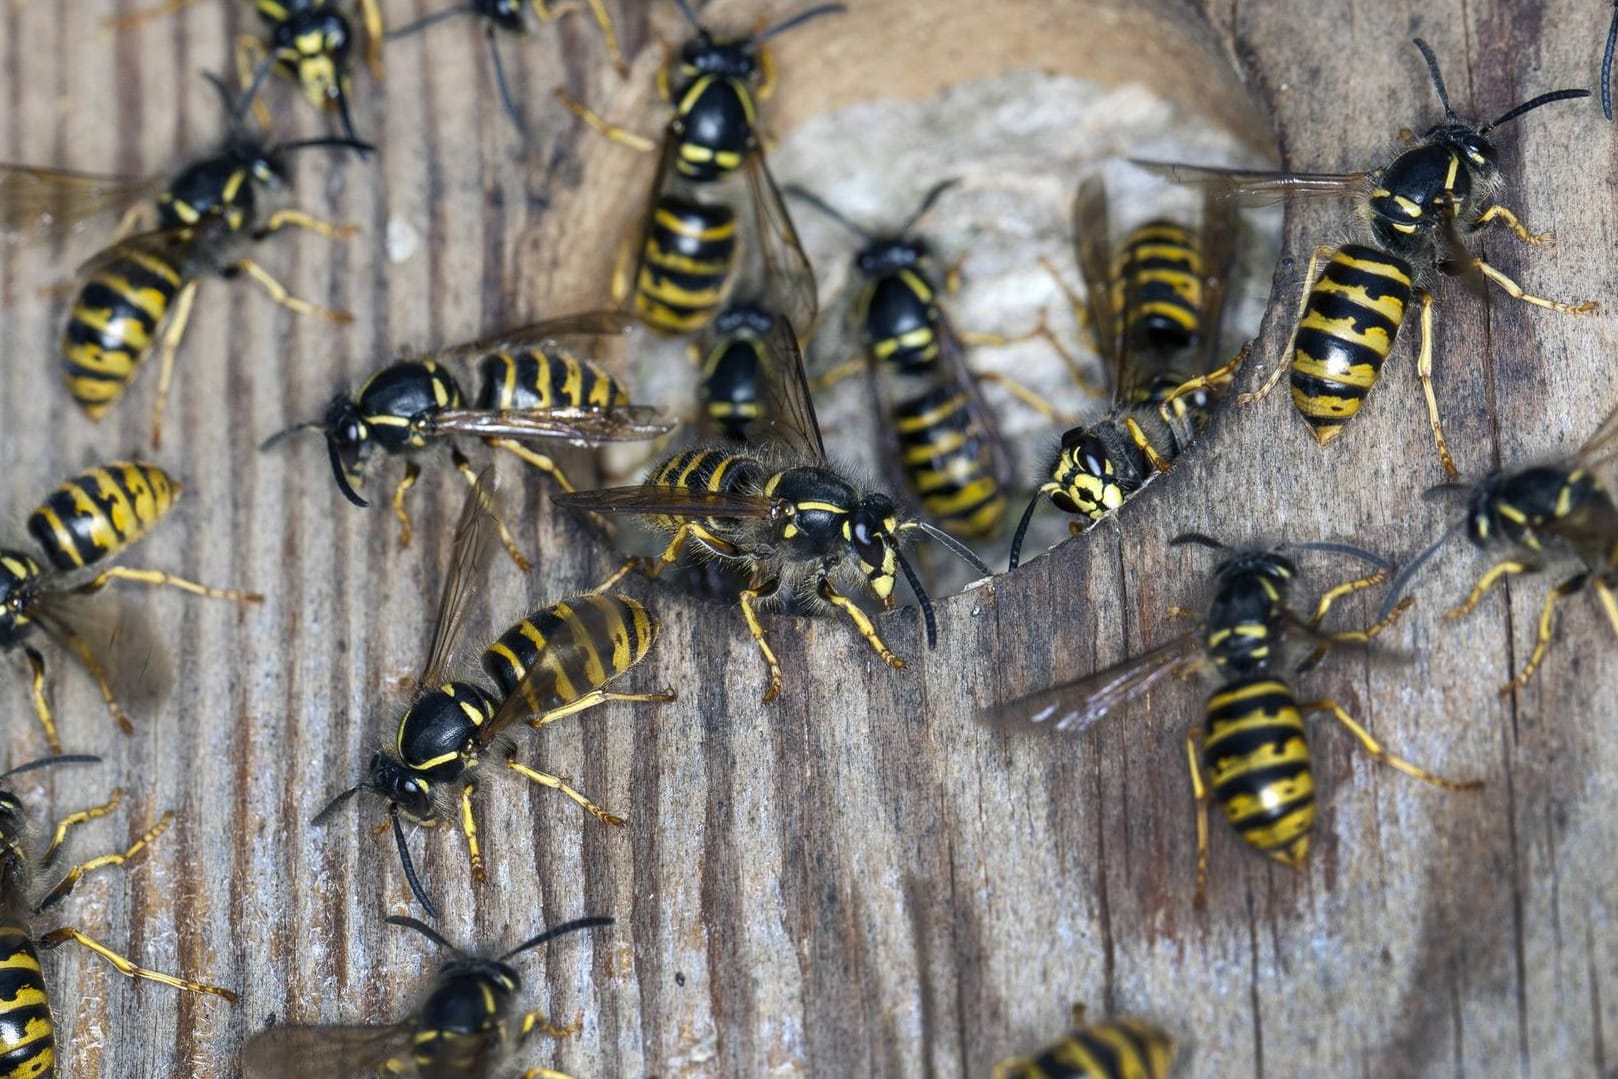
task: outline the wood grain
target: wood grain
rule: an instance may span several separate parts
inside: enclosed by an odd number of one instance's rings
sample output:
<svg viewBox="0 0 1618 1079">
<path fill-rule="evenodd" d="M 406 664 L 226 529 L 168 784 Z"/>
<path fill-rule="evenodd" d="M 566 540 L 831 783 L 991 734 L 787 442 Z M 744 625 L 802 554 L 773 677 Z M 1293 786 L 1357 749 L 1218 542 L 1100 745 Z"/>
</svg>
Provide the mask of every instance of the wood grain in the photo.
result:
<svg viewBox="0 0 1618 1079">
<path fill-rule="evenodd" d="M 972 723 L 972 710 L 1114 660 L 1174 632 L 1164 608 L 1197 600 L 1206 560 L 1165 543 L 1190 528 L 1242 542 L 1333 537 L 1408 556 L 1445 523 L 1418 495 L 1438 478 L 1407 341 L 1350 433 L 1323 452 L 1309 442 L 1281 396 L 1226 414 L 1208 445 L 1103 530 L 940 607 L 940 646 L 927 653 L 909 611 L 882 622 L 910 669 L 895 676 L 838 623 L 776 621 L 788 692 L 764 708 L 757 656 L 737 617 L 652 588 L 664 635 L 635 688 L 677 687 L 678 703 L 604 709 L 523 744 L 524 758 L 564 775 L 631 824 L 609 831 L 552 794 L 490 779 L 482 802 L 492 881 L 473 891 L 453 834 L 412 836 L 453 940 L 502 947 L 580 913 L 613 913 L 619 925 L 523 963 L 534 1004 L 585 1029 L 524 1059 L 588 1076 L 984 1075 L 993 1060 L 1055 1038 L 1072 1004 L 1154 1018 L 1183 1039 L 1182 1075 L 1612 1075 L 1608 1033 L 1618 1028 L 1618 817 L 1617 651 L 1593 602 L 1567 604 L 1556 649 L 1529 690 L 1501 701 L 1493 689 L 1527 654 L 1544 581 L 1514 584 L 1455 629 L 1439 619 L 1480 566 L 1458 547 L 1435 566 L 1397 639 L 1417 657 L 1406 667 L 1340 654 L 1304 682 L 1305 694 L 1335 696 L 1399 752 L 1451 775 L 1485 778 L 1483 793 L 1446 796 L 1375 766 L 1323 725 L 1314 740 L 1324 809 L 1306 871 L 1272 868 L 1216 826 L 1208 908 L 1192 907 L 1193 822 L 1182 743 L 1204 687 L 1175 685 L 1077 740 L 1009 736 Z M 371 836 L 375 805 L 314 830 L 306 823 L 382 740 L 421 657 L 462 485 L 432 470 L 416 491 L 418 542 L 401 552 L 386 511 L 355 512 L 339 499 L 313 442 L 257 454 L 256 441 L 320 406 L 398 349 L 469 339 L 492 327 L 599 303 L 617 237 L 639 211 L 647 162 L 566 123 L 546 96 L 555 84 L 654 130 L 648 80 L 678 27 L 669 5 L 617 4 L 633 79 L 617 81 L 586 18 L 501 44 L 534 133 L 520 149 L 494 98 L 484 39 L 454 24 L 389 48 L 386 85 L 359 78 L 355 124 L 380 147 L 376 163 L 300 160 L 298 203 L 364 228 L 353 243 L 287 236 L 259 254 L 298 293 L 356 314 L 346 329 L 286 314 L 242 284 L 206 283 L 181 361 L 161 462 L 188 479 L 187 505 L 128 560 L 268 592 L 262 609 L 138 595 L 174 656 L 176 690 L 128 739 L 113 731 L 89 682 L 53 655 L 64 742 L 107 763 L 20 782 L 20 794 L 53 816 L 124 785 L 127 809 L 84 830 L 81 854 L 121 845 L 170 806 L 180 821 L 130 873 L 89 882 L 68 908 L 73 923 L 146 963 L 240 988 L 239 1007 L 133 984 L 71 948 L 47 957 L 71 1075 L 236 1075 L 239 1043 L 268 1020 L 358 1022 L 403 1015 L 436 963 L 419 940 L 381 920 L 410 909 L 389 838 Z M 1606 303 L 1595 317 L 1571 319 L 1451 288 L 1440 296 L 1437 376 L 1450 440 L 1464 471 L 1571 451 L 1612 404 L 1613 134 L 1592 102 L 1552 107 L 1500 132 L 1511 206 L 1559 242 L 1534 250 L 1491 236 L 1488 256 L 1539 294 Z M 1585 0 L 1437 0 L 1411 9 L 1217 1 L 1210 36 L 1271 105 L 1287 161 L 1312 170 L 1358 169 L 1438 114 L 1410 36 L 1433 43 L 1461 113 L 1489 117 L 1544 89 L 1593 83 L 1609 6 Z M 208 2 L 134 35 L 101 33 L 106 0 L 35 1 L 1 13 L 0 157 L 86 169 L 163 170 L 216 137 L 218 116 L 198 69 L 223 67 L 231 37 L 252 28 L 248 4 Z M 891 59 L 892 92 L 923 95 L 1014 58 L 1066 70 L 1068 39 L 1112 8 L 1082 0 L 930 5 L 854 0 L 894 28 L 889 41 L 826 20 L 782 39 L 779 127 L 877 89 Z M 0 258 L 0 495 L 17 519 L 72 469 L 143 448 L 153 378 L 99 427 L 77 414 L 48 364 L 63 305 L 37 295 L 97 246 L 93 229 L 54 247 L 13 247 Z M 611 561 L 512 469 L 513 510 L 540 565 L 527 580 L 500 561 L 468 639 L 482 642 L 530 608 L 591 583 Z M 1258 353 L 1267 367 L 1285 344 L 1303 262 L 1285 260 Z M 7 761 L 42 753 L 16 656 Z M 1339 228 L 1326 206 L 1292 213 L 1284 248 L 1296 260 Z M 1158 59 L 1200 38 L 1192 10 L 1161 0 L 1132 18 L 1168 17 Z M 313 136 L 321 126 L 281 85 L 272 98 L 289 132 Z M 411 257 L 388 261 L 389 224 L 420 236 Z M 751 4 L 714 4 L 716 26 L 751 26 Z M 403 0 L 385 7 L 395 25 L 439 5 Z M 1237 90 L 1190 81 L 1205 108 Z"/>
</svg>

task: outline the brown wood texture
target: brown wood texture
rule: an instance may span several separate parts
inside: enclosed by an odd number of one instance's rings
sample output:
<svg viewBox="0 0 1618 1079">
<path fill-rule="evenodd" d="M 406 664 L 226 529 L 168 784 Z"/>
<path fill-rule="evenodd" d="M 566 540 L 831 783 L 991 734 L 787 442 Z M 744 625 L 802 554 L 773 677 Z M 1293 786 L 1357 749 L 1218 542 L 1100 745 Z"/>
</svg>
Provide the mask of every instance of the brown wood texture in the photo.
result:
<svg viewBox="0 0 1618 1079">
<path fill-rule="evenodd" d="M 1455 628 L 1440 619 L 1482 564 L 1458 545 L 1420 582 L 1419 604 L 1392 639 L 1416 655 L 1407 666 L 1341 653 L 1302 681 L 1304 695 L 1337 697 L 1396 751 L 1453 776 L 1485 779 L 1482 793 L 1446 795 L 1372 764 L 1334 724 L 1312 728 L 1323 809 L 1306 869 L 1296 873 L 1254 857 L 1216 820 L 1207 909 L 1192 907 L 1193 817 L 1182 742 L 1206 687 L 1173 684 L 1078 739 L 1010 736 L 973 723 L 973 710 L 1107 663 L 1177 631 L 1164 608 L 1198 601 L 1208 557 L 1165 542 L 1188 528 L 1243 542 L 1340 538 L 1406 557 L 1443 528 L 1444 512 L 1418 496 L 1439 478 L 1406 340 L 1362 416 L 1326 451 L 1314 447 L 1279 392 L 1262 406 L 1229 410 L 1206 446 L 1103 529 L 979 590 L 939 603 L 939 647 L 926 652 L 912 611 L 881 622 L 910 668 L 893 673 L 837 622 L 773 622 L 788 681 L 780 701 L 760 706 L 761 665 L 738 617 L 648 586 L 664 635 L 632 688 L 676 687 L 677 704 L 609 707 L 522 741 L 522 758 L 563 775 L 631 823 L 611 831 L 553 793 L 491 776 L 480 799 L 491 881 L 474 890 L 453 831 L 411 835 L 451 940 L 502 948 L 567 917 L 608 912 L 618 926 L 521 961 L 530 1001 L 583 1032 L 529 1045 L 522 1058 L 580 1076 L 984 1076 L 993 1060 L 1056 1038 L 1073 1003 L 1153 1018 L 1182 1039 L 1178 1076 L 1611 1076 L 1618 1023 L 1618 778 L 1618 652 L 1593 601 L 1566 604 L 1555 649 L 1529 690 L 1501 700 L 1494 689 L 1526 656 L 1546 577 L 1512 585 Z M 307 822 L 385 738 L 422 656 L 462 485 L 448 470 L 429 470 L 416 492 L 418 541 L 401 552 L 386 508 L 355 512 L 338 498 L 314 440 L 262 455 L 253 446 L 394 354 L 601 302 L 617 238 L 641 208 L 648 160 L 580 132 L 546 97 L 559 84 L 654 131 L 649 82 L 676 23 L 671 4 L 615 3 L 634 70 L 620 83 L 583 17 L 501 46 L 534 132 L 522 151 L 497 106 L 483 38 L 464 25 L 389 46 L 387 83 L 358 78 L 356 125 L 379 146 L 376 163 L 300 160 L 297 204 L 364 228 L 352 243 L 288 235 L 258 253 L 299 294 L 355 312 L 346 329 L 282 312 L 244 283 L 206 282 L 180 362 L 161 462 L 188 480 L 186 504 L 125 561 L 265 590 L 261 609 L 137 594 L 173 657 L 174 691 L 125 738 L 113 730 L 87 678 L 51 653 L 65 746 L 107 762 L 18 781 L 43 818 L 127 788 L 124 810 L 83 830 L 75 853 L 112 849 L 169 807 L 179 820 L 133 867 L 83 885 L 67 919 L 138 960 L 240 988 L 239 1006 L 128 982 L 71 947 L 46 956 L 70 1076 L 235 1076 L 240 1042 L 268 1021 L 380 1022 L 405 1014 L 437 964 L 430 946 L 381 919 L 413 910 L 375 802 L 315 830 Z M 1604 301 L 1603 313 L 1578 320 L 1447 287 L 1438 310 L 1438 383 L 1452 447 L 1466 472 L 1571 451 L 1613 403 L 1613 129 L 1588 102 L 1552 107 L 1500 132 L 1509 204 L 1558 243 L 1533 250 L 1492 234 L 1489 257 L 1540 295 Z M 1410 36 L 1433 43 L 1461 113 L 1488 117 L 1555 86 L 1593 85 L 1610 6 L 1590 0 L 1439 0 L 1410 6 L 1215 2 L 1211 35 L 1271 105 L 1288 163 L 1305 169 L 1360 169 L 1438 114 Z M 201 2 L 168 22 L 115 38 L 99 28 L 109 2 L 35 0 L 0 13 L 0 158 L 96 170 L 164 170 L 217 137 L 218 109 L 196 72 L 223 67 L 233 35 L 254 29 L 247 3 Z M 1130 10 L 1075 0 L 851 1 L 856 13 L 782 38 L 777 130 L 838 103 L 889 92 L 918 95 L 1020 63 L 1070 71 L 1079 34 L 1121 25 L 1194 102 L 1215 113 L 1240 90 L 1184 76 L 1199 16 L 1166 0 Z M 90 229 L 62 244 L 0 253 L 0 498 L 17 520 L 69 471 L 144 448 L 152 375 L 99 427 L 76 412 L 51 365 L 64 305 L 38 296 L 97 245 Z M 539 566 L 526 580 L 501 561 L 467 635 L 472 648 L 534 606 L 590 584 L 611 561 L 509 464 L 512 511 Z M 1284 345 L 1309 247 L 1341 236 L 1335 206 L 1294 211 L 1258 356 L 1267 370 Z M 20 655 L 11 656 L 7 763 L 41 755 Z M 320 124 L 279 84 L 270 95 L 289 130 L 312 136 Z M 414 229 L 420 248 L 395 264 L 384 246 L 391 222 Z M 727 0 L 709 12 L 717 26 L 751 26 L 753 5 Z M 404 0 L 383 6 L 394 25 L 440 5 Z M 1124 50 L 1096 78 L 1132 77 Z"/>
</svg>

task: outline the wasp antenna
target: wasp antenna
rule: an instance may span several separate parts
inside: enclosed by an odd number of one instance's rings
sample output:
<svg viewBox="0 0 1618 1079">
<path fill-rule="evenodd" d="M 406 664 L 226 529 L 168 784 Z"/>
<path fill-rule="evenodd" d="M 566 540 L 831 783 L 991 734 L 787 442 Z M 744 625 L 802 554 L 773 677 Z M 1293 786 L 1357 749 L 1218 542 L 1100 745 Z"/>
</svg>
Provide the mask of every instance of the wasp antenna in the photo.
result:
<svg viewBox="0 0 1618 1079">
<path fill-rule="evenodd" d="M 323 424 L 317 421 L 308 421 L 292 425 L 274 434 L 262 442 L 259 447 L 260 452 L 266 451 L 292 435 L 304 430 L 314 428 L 323 428 Z"/>
<path fill-rule="evenodd" d="M 800 185 L 790 184 L 782 189 L 783 194 L 806 203 L 847 230 L 863 240 L 869 241 L 875 238 L 870 232 L 851 221 L 838 210 L 818 196 Z"/>
<path fill-rule="evenodd" d="M 678 7 L 684 17 L 697 32 L 701 33 L 705 32 L 703 27 L 697 15 L 690 5 L 688 0 L 675 0 Z"/>
<path fill-rule="evenodd" d="M 390 804 L 389 813 L 396 842 L 406 880 L 414 896 L 428 914 L 435 920 L 440 918 L 440 914 L 427 895 L 417 875 L 400 822 L 397 804 Z"/>
<path fill-rule="evenodd" d="M 1422 38 L 1415 38 L 1414 43 L 1425 59 L 1432 81 L 1445 112 L 1446 119 L 1453 120 L 1456 114 L 1451 106 L 1435 54 L 1428 44 Z"/>
<path fill-rule="evenodd" d="M 592 928 L 610 926 L 616 923 L 614 918 L 605 916 L 587 916 L 557 925 L 542 932 L 510 950 L 499 958 L 502 962 L 557 938 L 575 932 Z"/>
<path fill-rule="evenodd" d="M 1228 550 L 1227 545 L 1220 541 L 1203 533 L 1197 532 L 1187 532 L 1176 536 L 1169 541 L 1169 546 L 1196 545 L 1215 550 Z"/>
<path fill-rule="evenodd" d="M 826 3 L 806 10 L 788 18 L 762 31 L 754 37 L 754 42 L 761 42 L 796 28 L 812 20 L 826 15 L 847 13 L 847 5 L 843 3 Z"/>
<path fill-rule="evenodd" d="M 894 551 L 898 563 L 918 601 L 922 613 L 929 650 L 936 647 L 936 620 L 931 602 L 919 578 L 901 552 L 895 546 Z"/>
<path fill-rule="evenodd" d="M 1042 496 L 1042 492 L 1036 491 L 1032 497 L 1020 520 L 1019 524 L 1013 536 L 1008 564 L 1008 572 L 1018 567 L 1022 545 L 1033 516 Z"/>
<path fill-rule="evenodd" d="M 466 954 L 454 945 L 429 925 L 411 916 L 396 915 L 387 917 L 385 921 L 389 924 L 415 930 L 443 949 L 458 957 L 462 957 Z"/>
<path fill-rule="evenodd" d="M 316 826 L 323 825 L 345 804 L 364 788 L 364 783 L 349 788 L 336 795 L 313 819 L 311 823 Z"/>
<path fill-rule="evenodd" d="M 900 235 L 909 234 L 915 226 L 932 208 L 939 198 L 948 191 L 961 183 L 961 178 L 955 177 L 937 183 L 926 193 L 917 208 L 900 229 Z"/>
<path fill-rule="evenodd" d="M 955 556 L 966 562 L 983 577 L 993 576 L 993 572 L 979 556 L 959 540 L 931 523 L 923 521 L 915 521 L 909 526 L 921 531 L 942 545 Z"/>
<path fill-rule="evenodd" d="M 404 26 L 388 32 L 384 34 L 384 40 L 396 40 L 418 32 L 430 26 L 457 16 L 477 16 L 478 12 L 473 6 L 446 9 L 424 16 Z"/>
<path fill-rule="evenodd" d="M 327 444 L 329 459 L 335 480 L 344 496 L 354 505 L 360 508 L 368 508 L 369 504 L 352 486 L 342 461 L 338 441 L 328 431 Z"/>
<path fill-rule="evenodd" d="M 1484 135 L 1532 110 L 1557 101 L 1585 98 L 1591 96 L 1590 91 L 1583 89 L 1564 89 L 1543 94 L 1517 106 L 1500 117 L 1479 129 L 1479 133 Z"/>
<path fill-rule="evenodd" d="M 1314 541 L 1290 544 L 1293 549 L 1339 554 L 1350 557 L 1381 569 L 1390 571 L 1394 569 L 1394 564 L 1385 558 L 1357 546 L 1333 541 Z"/>
<path fill-rule="evenodd" d="M 0 781 L 24 773 L 61 764 L 74 763 L 99 763 L 102 759 L 96 755 L 78 754 L 65 754 L 42 758 L 20 765 L 0 774 Z"/>
<path fill-rule="evenodd" d="M 375 152 L 376 148 L 373 144 L 350 137 L 323 137 L 285 143 L 277 148 L 278 152 L 289 153 L 312 149 L 351 149 L 362 156 Z M 343 122 L 347 127 L 349 123 L 344 105 Z"/>
<path fill-rule="evenodd" d="M 1392 612 L 1412 578 L 1440 549 L 1460 527 L 1458 523 L 1451 526 L 1435 541 L 1421 552 L 1393 577 L 1388 586 L 1386 598 L 1377 613 L 1378 621 L 1386 619 Z"/>
<path fill-rule="evenodd" d="M 496 38 L 491 24 L 487 39 L 494 69 L 498 93 L 504 110 L 516 128 L 520 137 L 527 142 L 527 133 L 510 88 Z"/>
</svg>

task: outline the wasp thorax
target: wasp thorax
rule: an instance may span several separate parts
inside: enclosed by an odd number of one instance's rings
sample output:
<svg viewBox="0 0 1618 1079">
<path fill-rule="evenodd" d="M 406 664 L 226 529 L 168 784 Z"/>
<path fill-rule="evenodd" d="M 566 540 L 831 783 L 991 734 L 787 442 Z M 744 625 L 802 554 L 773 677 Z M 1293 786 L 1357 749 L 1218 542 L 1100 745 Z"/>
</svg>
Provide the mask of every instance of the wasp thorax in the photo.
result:
<svg viewBox="0 0 1618 1079">
<path fill-rule="evenodd" d="M 25 634 L 30 625 L 26 610 L 32 598 L 32 585 L 41 577 L 41 570 L 37 562 L 25 553 L 12 550 L 0 550 L 0 647 L 11 647 Z"/>
</svg>

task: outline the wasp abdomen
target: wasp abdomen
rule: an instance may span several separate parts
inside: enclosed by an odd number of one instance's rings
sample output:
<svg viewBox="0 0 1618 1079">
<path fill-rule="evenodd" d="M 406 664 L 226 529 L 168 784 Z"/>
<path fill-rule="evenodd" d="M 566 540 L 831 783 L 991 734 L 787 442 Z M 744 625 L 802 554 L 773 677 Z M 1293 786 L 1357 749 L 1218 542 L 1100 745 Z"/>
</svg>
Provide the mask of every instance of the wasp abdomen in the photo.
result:
<svg viewBox="0 0 1618 1079">
<path fill-rule="evenodd" d="M 1314 790 L 1302 715 L 1291 689 L 1276 679 L 1259 676 L 1230 682 L 1209 696 L 1206 707 L 1207 726 L 1203 757 L 1213 796 L 1245 842 L 1274 859 L 1296 868 L 1302 865 L 1314 819 Z"/>
<path fill-rule="evenodd" d="M 154 251 L 123 247 L 89 271 L 73 305 L 60 347 L 69 393 L 91 419 L 99 419 L 125 391 L 154 343 L 156 333 L 186 279 L 178 262 Z"/>
<path fill-rule="evenodd" d="M 69 571 L 82 568 L 118 552 L 139 539 L 171 510 L 183 491 L 180 483 L 159 467 L 139 462 L 120 461 L 87 470 L 62 482 L 28 518 L 27 527 L 58 570 Z"/>
<path fill-rule="evenodd" d="M 608 408 L 629 405 L 628 390 L 598 365 L 565 352 L 554 353 L 525 350 L 514 353 L 498 352 L 485 355 L 479 362 L 480 388 L 476 408 L 488 410 L 517 410 L 551 408 Z"/>
<path fill-rule="evenodd" d="M 728 207 L 702 203 L 678 196 L 665 196 L 656 204 L 644 241 L 644 249 L 635 292 L 635 311 L 651 328 L 667 333 L 689 333 L 701 328 L 714 317 L 723 303 L 726 283 L 734 267 L 737 251 L 736 213 Z"/>
<path fill-rule="evenodd" d="M 1188 346 L 1201 335 L 1203 316 L 1203 271 L 1198 240 L 1189 229 L 1176 223 L 1160 220 L 1143 225 L 1133 231 L 1119 251 L 1113 267 L 1113 309 L 1131 320 L 1125 330 L 1132 340 L 1153 348 L 1172 350 Z"/>
<path fill-rule="evenodd" d="M 483 653 L 483 667 L 505 696 L 515 692 L 526 676 L 527 706 L 537 715 L 576 700 L 637 664 L 644 657 L 656 638 L 658 625 L 643 605 L 626 596 L 611 594 L 585 594 L 541 609 L 508 630 Z"/>
<path fill-rule="evenodd" d="M 0 1079 L 41 1079 L 55 1074 L 55 1046 L 54 1027 L 36 948 L 24 926 L 0 926 Z"/>
<path fill-rule="evenodd" d="M 1060 1041 L 1032 1056 L 1003 1063 L 994 1068 L 993 1079 L 1165 1079 L 1174 1054 L 1174 1040 L 1157 1027 L 1138 1019 L 1122 1018 L 1094 1024 L 1072 1031 Z"/>
<path fill-rule="evenodd" d="M 989 460 L 992 445 L 972 412 L 968 393 L 959 387 L 941 387 L 896 405 L 893 416 L 903 465 L 926 513 L 955 535 L 986 536 L 998 530 L 1006 513 L 1006 498 Z"/>
</svg>

